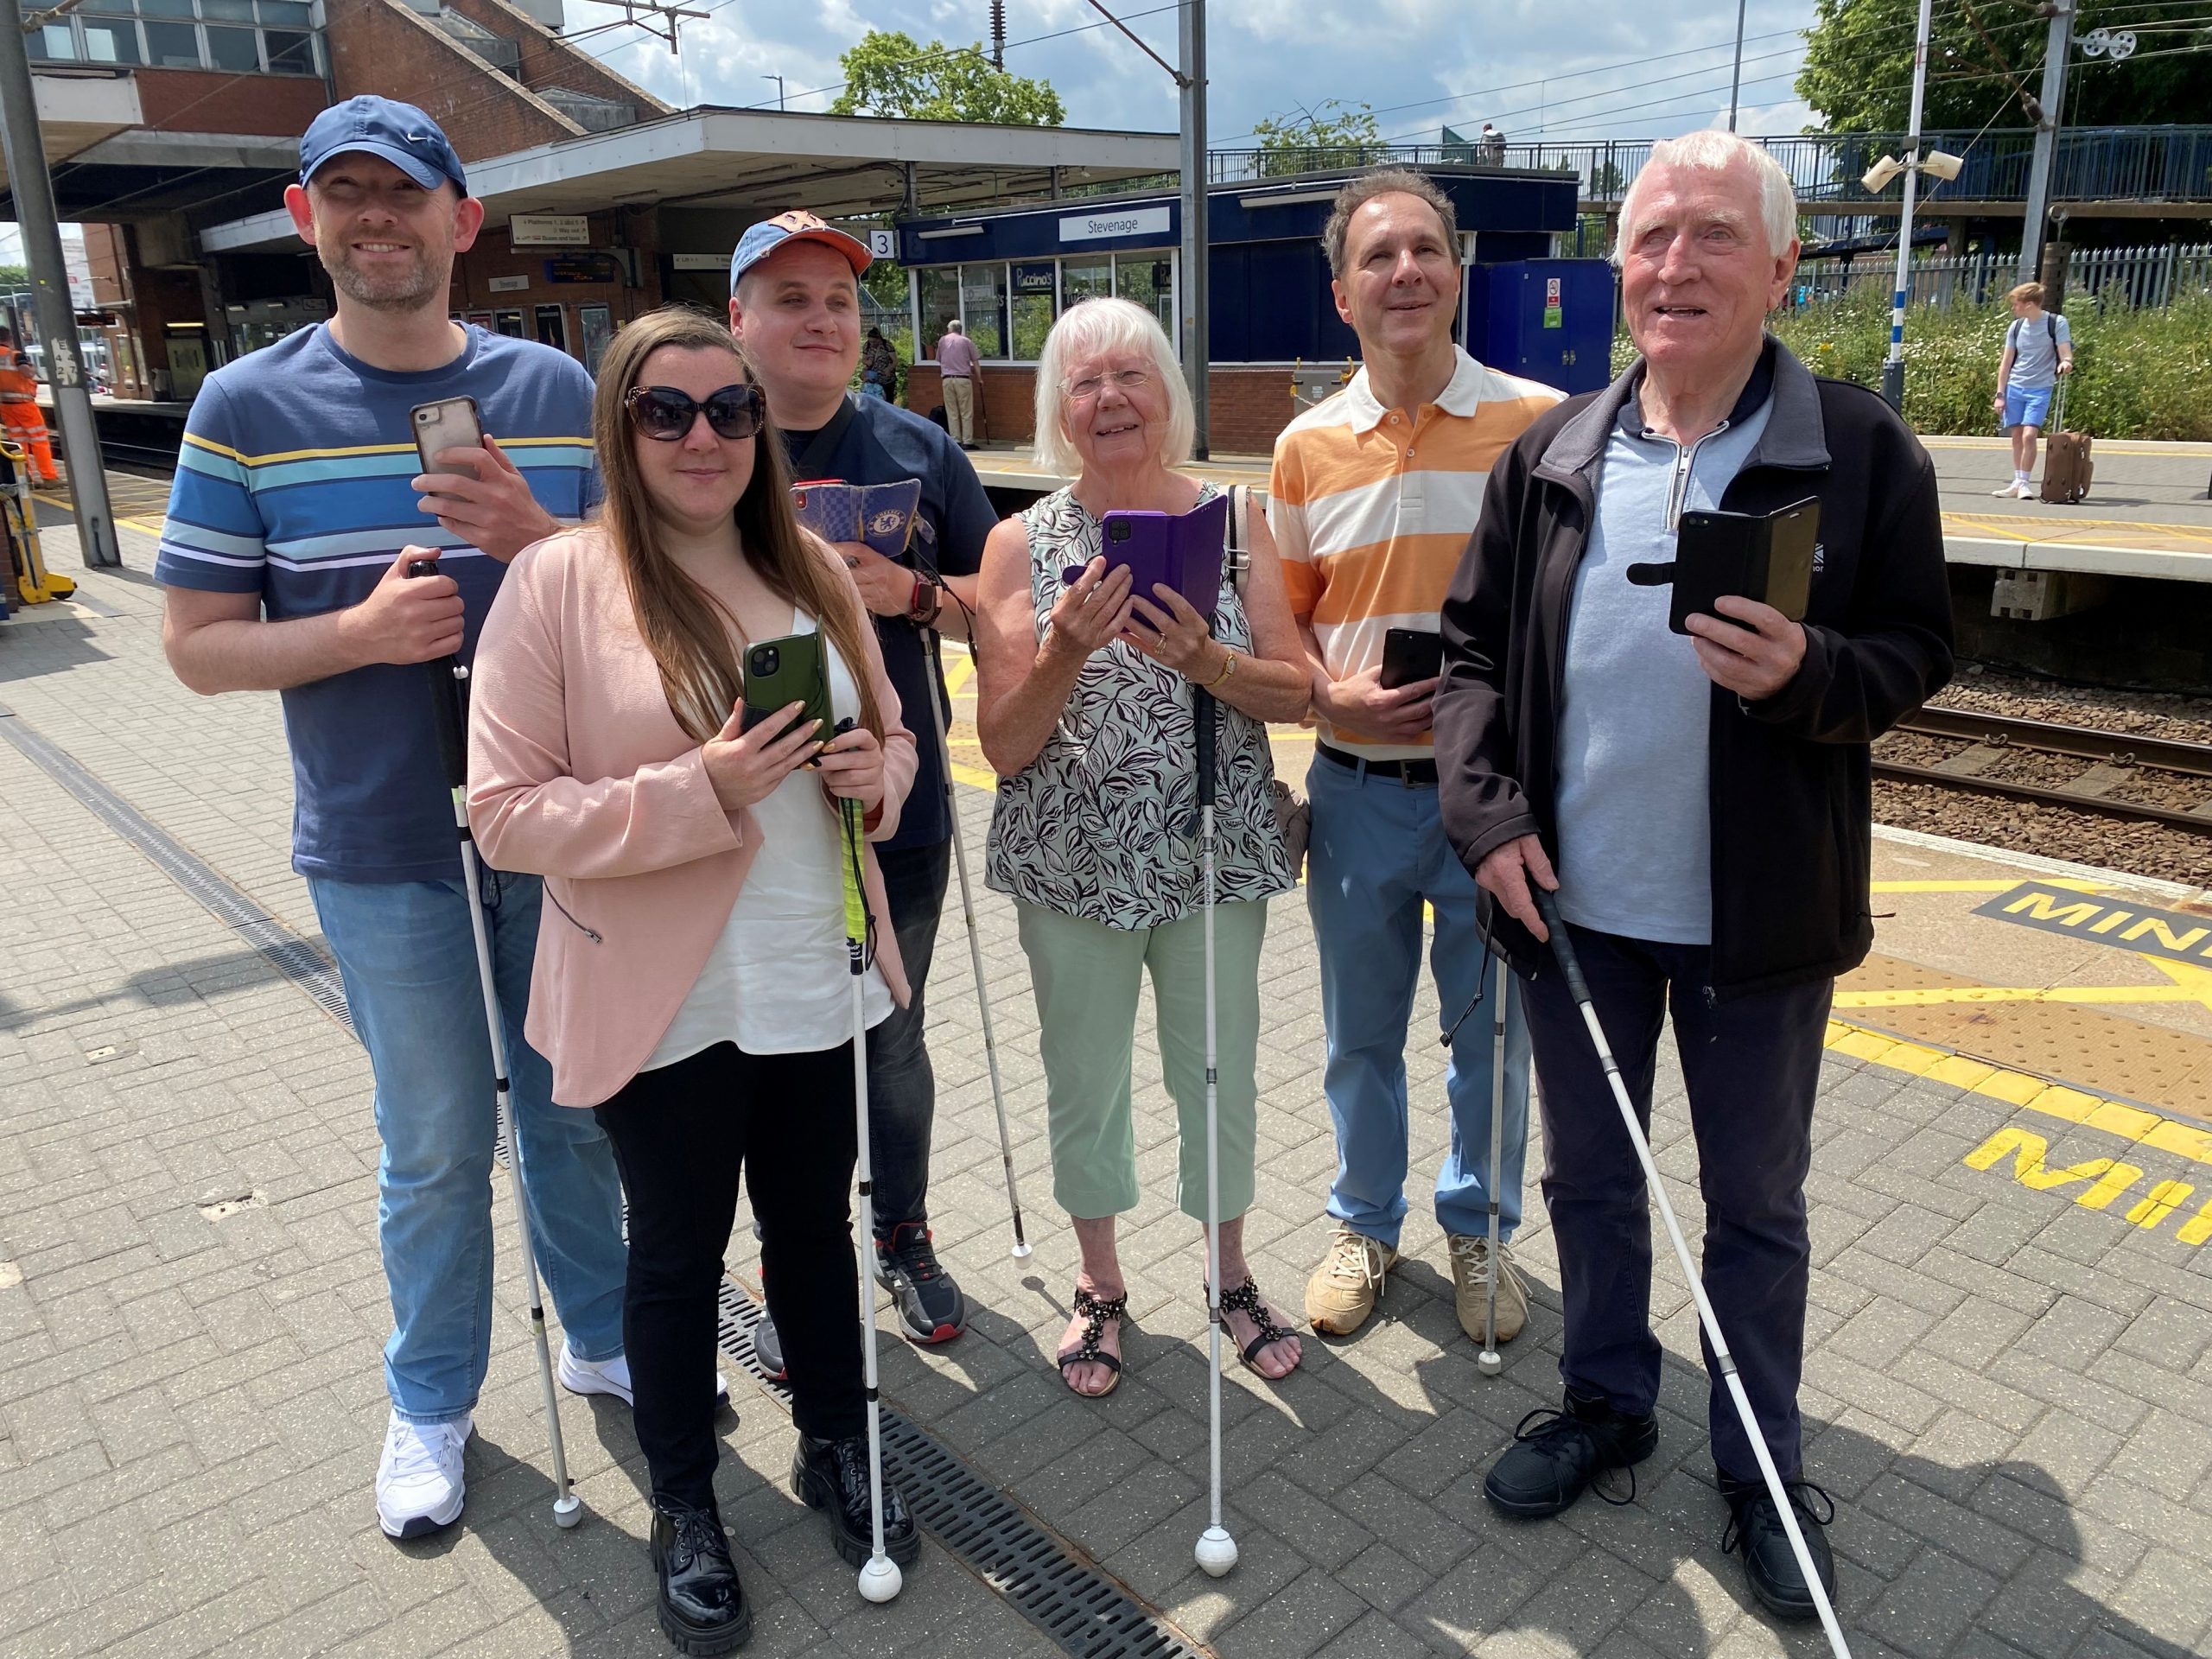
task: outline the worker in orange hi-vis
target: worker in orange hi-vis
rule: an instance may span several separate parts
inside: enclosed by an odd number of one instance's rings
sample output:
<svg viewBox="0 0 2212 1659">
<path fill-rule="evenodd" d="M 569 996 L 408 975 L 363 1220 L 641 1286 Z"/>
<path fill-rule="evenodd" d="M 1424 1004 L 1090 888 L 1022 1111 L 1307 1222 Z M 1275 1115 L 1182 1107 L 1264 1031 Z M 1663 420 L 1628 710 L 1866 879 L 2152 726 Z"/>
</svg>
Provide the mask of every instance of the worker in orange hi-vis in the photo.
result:
<svg viewBox="0 0 2212 1659">
<path fill-rule="evenodd" d="M 12 331 L 0 327 L 0 432 L 28 450 L 37 482 L 51 485 L 60 480 L 43 413 L 36 402 L 37 381 L 29 368 L 29 359 L 17 351 Z"/>
</svg>

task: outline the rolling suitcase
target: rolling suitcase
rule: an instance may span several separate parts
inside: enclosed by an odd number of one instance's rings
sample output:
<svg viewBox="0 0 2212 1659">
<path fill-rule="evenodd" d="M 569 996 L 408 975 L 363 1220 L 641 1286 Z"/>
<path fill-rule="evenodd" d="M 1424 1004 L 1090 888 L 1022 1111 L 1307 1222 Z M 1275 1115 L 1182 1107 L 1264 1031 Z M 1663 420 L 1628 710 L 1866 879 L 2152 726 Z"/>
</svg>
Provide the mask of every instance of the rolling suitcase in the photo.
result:
<svg viewBox="0 0 2212 1659">
<path fill-rule="evenodd" d="M 2084 500 L 2093 480 L 2092 440 L 2087 433 L 2063 429 L 2065 381 L 2062 377 L 2056 393 L 2050 428 L 2047 436 L 2046 454 L 2040 499 L 2046 504 L 2073 505 Z"/>
</svg>

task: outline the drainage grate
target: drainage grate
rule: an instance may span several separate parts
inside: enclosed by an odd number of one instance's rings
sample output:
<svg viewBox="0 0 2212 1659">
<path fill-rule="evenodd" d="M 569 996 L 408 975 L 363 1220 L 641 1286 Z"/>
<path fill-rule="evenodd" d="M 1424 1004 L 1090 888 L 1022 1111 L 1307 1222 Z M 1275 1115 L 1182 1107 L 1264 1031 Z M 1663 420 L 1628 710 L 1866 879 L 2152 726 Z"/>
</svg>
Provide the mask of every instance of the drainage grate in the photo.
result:
<svg viewBox="0 0 2212 1659">
<path fill-rule="evenodd" d="M 9 708 L 0 704 L 0 734 L 103 823 L 137 848 L 207 910 L 240 935 L 258 954 L 296 983 L 350 1033 L 353 1027 L 340 976 L 327 957 L 213 869 L 197 858 Z"/>
<path fill-rule="evenodd" d="M 1208 1653 L 1142 1605 L 1122 1587 L 997 1490 L 977 1478 L 956 1455 L 887 1405 L 881 1413 L 887 1478 L 897 1484 L 918 1523 L 992 1589 L 1066 1651 L 1084 1659 L 1211 1659 Z M 789 1403 L 788 1389 L 766 1378 L 753 1347 L 753 1332 L 764 1312 L 742 1287 L 726 1277 L 720 1286 L 718 1339 L 721 1350 L 780 1400 Z"/>
</svg>

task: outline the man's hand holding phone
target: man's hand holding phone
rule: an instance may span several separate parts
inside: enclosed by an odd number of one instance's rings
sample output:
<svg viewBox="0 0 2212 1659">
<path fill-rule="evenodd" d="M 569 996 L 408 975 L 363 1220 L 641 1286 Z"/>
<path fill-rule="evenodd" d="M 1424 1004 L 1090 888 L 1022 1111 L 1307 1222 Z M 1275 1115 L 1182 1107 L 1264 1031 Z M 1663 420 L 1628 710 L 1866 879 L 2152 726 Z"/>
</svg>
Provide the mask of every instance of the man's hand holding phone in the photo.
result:
<svg viewBox="0 0 2212 1659">
<path fill-rule="evenodd" d="M 1314 701 L 1318 712 L 1335 728 L 1379 741 L 1412 743 L 1430 729 L 1433 721 L 1433 697 L 1440 680 L 1433 677 L 1389 689 L 1381 684 L 1382 668 L 1380 664 L 1343 679 L 1323 681 L 1317 676 Z"/>
<path fill-rule="evenodd" d="M 702 746 L 705 768 L 721 805 L 728 812 L 747 808 L 766 798 L 793 772 L 814 757 L 822 746 L 815 721 L 799 719 L 805 704 L 795 701 L 763 717 L 748 730 L 744 728 L 745 705 L 740 701 L 717 735 Z"/>
<path fill-rule="evenodd" d="M 417 507 L 435 516 L 442 528 L 505 563 L 524 547 L 558 532 L 561 525 L 537 502 L 525 479 L 488 434 L 478 447 L 461 446 L 440 448 L 429 458 L 438 469 L 416 476 L 410 486 L 423 495 Z"/>
</svg>

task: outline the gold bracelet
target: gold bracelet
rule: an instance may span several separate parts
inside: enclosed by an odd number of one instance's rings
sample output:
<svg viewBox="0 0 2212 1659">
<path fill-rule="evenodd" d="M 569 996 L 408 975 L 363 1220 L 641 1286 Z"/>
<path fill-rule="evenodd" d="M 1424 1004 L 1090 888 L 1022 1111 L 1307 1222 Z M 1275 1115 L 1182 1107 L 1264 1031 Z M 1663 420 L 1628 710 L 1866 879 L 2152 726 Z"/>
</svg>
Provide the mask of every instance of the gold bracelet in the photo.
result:
<svg viewBox="0 0 2212 1659">
<path fill-rule="evenodd" d="M 1225 660 L 1224 668 L 1204 689 L 1211 691 L 1232 677 L 1236 668 L 1237 658 L 1236 652 L 1231 648 L 1224 646 Z"/>
</svg>

